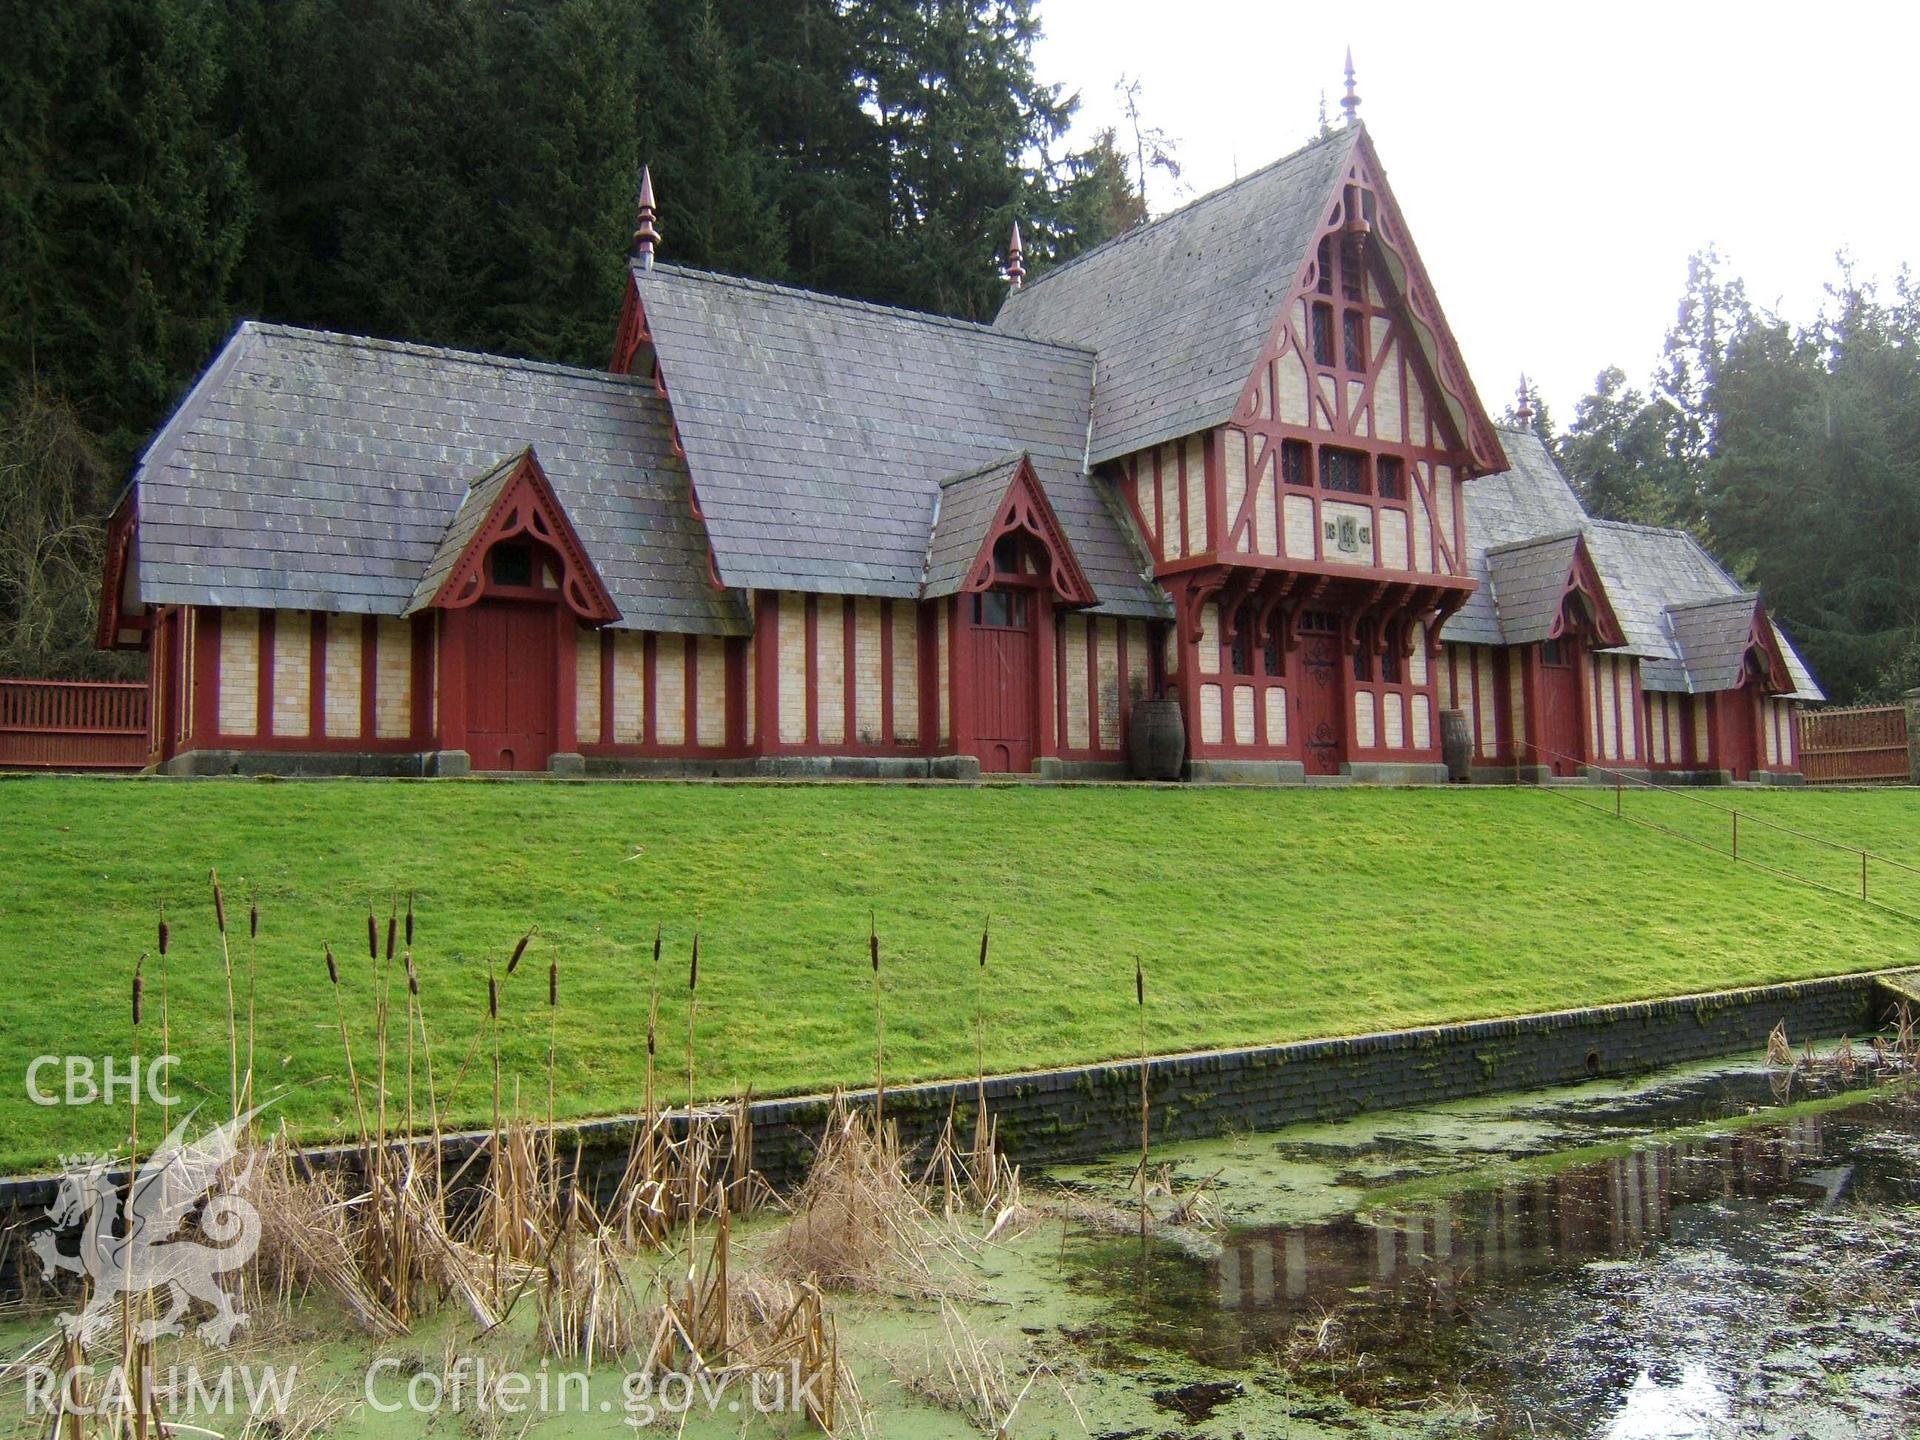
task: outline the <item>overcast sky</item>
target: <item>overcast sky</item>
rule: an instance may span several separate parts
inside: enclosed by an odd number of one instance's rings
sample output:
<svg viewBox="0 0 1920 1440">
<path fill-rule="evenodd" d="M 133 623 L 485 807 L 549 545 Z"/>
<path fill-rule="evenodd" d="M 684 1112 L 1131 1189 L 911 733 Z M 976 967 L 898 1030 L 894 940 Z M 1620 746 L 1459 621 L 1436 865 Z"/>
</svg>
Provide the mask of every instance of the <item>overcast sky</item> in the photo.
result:
<svg viewBox="0 0 1920 1440">
<path fill-rule="evenodd" d="M 1173 137 L 1184 171 L 1178 193 L 1161 180 L 1149 189 L 1156 215 L 1298 148 L 1315 132 L 1321 90 L 1337 121 L 1343 49 L 1352 44 L 1364 116 L 1484 402 L 1497 417 L 1524 370 L 1536 378 L 1559 426 L 1605 364 L 1617 363 L 1639 382 L 1653 366 L 1684 281 L 1688 253 L 1714 242 L 1756 300 L 1800 321 L 1815 314 L 1843 246 L 1867 273 L 1890 276 L 1901 262 L 1920 258 L 1920 193 L 1911 152 L 1920 136 L 1913 72 L 1920 6 L 1895 4 L 1614 5 L 1371 3 L 1361 7 L 1219 0 L 1040 0 L 1039 73 L 1082 94 L 1078 135 L 1121 121 L 1113 84 L 1122 73 L 1141 77 L 1145 119 Z"/>
</svg>

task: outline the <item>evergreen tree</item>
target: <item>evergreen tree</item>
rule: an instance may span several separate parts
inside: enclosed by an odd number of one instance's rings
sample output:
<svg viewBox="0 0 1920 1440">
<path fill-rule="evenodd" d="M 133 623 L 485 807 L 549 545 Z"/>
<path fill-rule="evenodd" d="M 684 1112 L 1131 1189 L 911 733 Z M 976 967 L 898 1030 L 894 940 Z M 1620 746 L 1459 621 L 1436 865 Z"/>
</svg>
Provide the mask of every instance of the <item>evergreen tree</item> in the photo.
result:
<svg viewBox="0 0 1920 1440">
<path fill-rule="evenodd" d="M 1668 404 L 1650 399 L 1628 384 L 1624 371 L 1610 366 L 1597 377 L 1594 391 L 1577 403 L 1572 424 L 1557 440 L 1556 452 L 1589 513 L 1597 517 L 1651 524 L 1669 524 L 1675 519 L 1670 499 L 1675 489 L 1674 433 L 1676 417 Z"/>
</svg>

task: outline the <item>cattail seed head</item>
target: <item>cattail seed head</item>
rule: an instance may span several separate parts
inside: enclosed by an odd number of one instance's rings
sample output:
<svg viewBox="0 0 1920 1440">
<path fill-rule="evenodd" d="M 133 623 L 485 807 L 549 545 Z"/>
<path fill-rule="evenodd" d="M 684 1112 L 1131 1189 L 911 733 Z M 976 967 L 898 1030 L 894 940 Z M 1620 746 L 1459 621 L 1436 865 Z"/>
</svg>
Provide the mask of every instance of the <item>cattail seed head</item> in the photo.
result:
<svg viewBox="0 0 1920 1440">
<path fill-rule="evenodd" d="M 537 927 L 532 927 L 524 934 L 517 943 L 512 953 L 507 966 L 507 975 L 514 974 L 528 947 Z"/>
<path fill-rule="evenodd" d="M 489 1019 L 498 1020 L 498 985 L 497 978 L 490 972 L 488 988 L 488 1007 Z"/>
<path fill-rule="evenodd" d="M 249 939 L 257 939 L 260 916 L 259 908 L 257 902 L 250 904 L 249 919 Z"/>
<path fill-rule="evenodd" d="M 325 947 L 325 961 L 329 979 L 331 984 L 337 987 L 339 983 L 339 976 L 336 962 L 329 942 Z"/>
<path fill-rule="evenodd" d="M 420 994 L 418 978 L 412 961 L 410 951 L 403 956 L 409 992 L 416 997 Z"/>
<path fill-rule="evenodd" d="M 869 952 L 872 970 L 877 976 L 880 968 L 880 951 L 876 925 L 870 914 Z"/>
<path fill-rule="evenodd" d="M 699 959 L 699 935 L 696 930 L 693 940 L 689 976 L 689 989 L 690 993 L 697 991 Z"/>
<path fill-rule="evenodd" d="M 391 913 L 387 924 L 385 956 L 388 961 L 395 957 L 398 923 L 396 914 Z"/>
<path fill-rule="evenodd" d="M 549 962 L 549 1008 L 557 1007 L 558 983 L 558 969 L 557 960 Z"/>
<path fill-rule="evenodd" d="M 142 1019 L 142 1007 L 143 985 L 142 971 L 146 957 L 144 953 L 137 962 L 132 981 L 131 998 L 132 1023 L 136 1028 L 140 1026 Z"/>
<path fill-rule="evenodd" d="M 1144 1006 L 1144 971 L 1140 959 L 1136 956 L 1136 994 L 1137 1004 Z"/>
<path fill-rule="evenodd" d="M 158 923 L 157 944 L 159 954 L 164 957 L 168 953 L 170 942 L 170 927 L 165 915 L 164 902 L 163 902 Z"/>
<path fill-rule="evenodd" d="M 409 949 L 413 946 L 415 933 L 414 897 L 412 892 L 410 892 L 405 918 L 405 941 Z"/>
<path fill-rule="evenodd" d="M 655 1018 L 650 1015 L 648 1022 L 646 1036 L 646 1047 L 648 1056 L 653 1057 L 656 1053 L 656 1025 Z"/>
<path fill-rule="evenodd" d="M 224 935 L 227 929 L 223 893 L 216 871 L 210 871 L 210 879 L 212 886 L 214 903 L 218 928 L 220 933 Z"/>
<path fill-rule="evenodd" d="M 663 927 L 657 922 L 656 935 L 653 945 L 653 960 L 656 972 L 660 961 L 662 950 L 662 941 Z"/>
<path fill-rule="evenodd" d="M 367 935 L 370 960 L 378 960 L 379 956 L 378 941 L 378 928 L 376 915 L 370 903 L 367 915 Z"/>
<path fill-rule="evenodd" d="M 984 970 L 986 966 L 989 952 L 990 921 L 983 928 L 979 954 L 979 967 Z"/>
</svg>

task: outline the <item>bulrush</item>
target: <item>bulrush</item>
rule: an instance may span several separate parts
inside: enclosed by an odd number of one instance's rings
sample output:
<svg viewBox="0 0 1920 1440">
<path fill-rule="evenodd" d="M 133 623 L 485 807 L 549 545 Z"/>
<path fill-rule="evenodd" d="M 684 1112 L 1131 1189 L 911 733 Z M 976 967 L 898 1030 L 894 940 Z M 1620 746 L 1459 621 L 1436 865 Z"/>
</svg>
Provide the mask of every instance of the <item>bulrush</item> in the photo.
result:
<svg viewBox="0 0 1920 1440">
<path fill-rule="evenodd" d="M 414 894 L 410 890 L 405 916 L 405 942 L 407 947 L 410 951 L 414 943 L 415 929 Z"/>
<path fill-rule="evenodd" d="M 398 907 L 396 894 L 387 924 L 385 950 L 385 957 L 390 963 L 396 952 L 398 929 Z"/>
<path fill-rule="evenodd" d="M 884 1119 L 884 1029 L 880 967 L 880 951 L 877 933 L 877 916 L 870 909 L 870 932 L 868 945 L 872 974 L 876 1031 L 875 1044 L 875 1125 L 876 1133 L 881 1129 Z"/>
<path fill-rule="evenodd" d="M 216 870 L 210 870 L 210 880 L 217 924 L 220 933 L 224 938 L 227 928 L 222 887 Z"/>
<path fill-rule="evenodd" d="M 339 979 L 337 965 L 329 943 L 325 948 L 325 961 L 330 983 L 337 988 Z"/>
<path fill-rule="evenodd" d="M 157 931 L 157 946 L 158 954 L 163 957 L 167 955 L 170 945 L 170 927 L 166 918 L 164 900 L 161 905 Z"/>
<path fill-rule="evenodd" d="M 132 982 L 131 997 L 132 1023 L 137 1030 L 142 1021 L 143 978 L 142 972 L 146 956 L 144 951 L 136 965 Z"/>
<path fill-rule="evenodd" d="M 225 985 L 229 1042 L 230 1098 L 231 1116 L 236 1119 L 241 1114 L 238 1045 L 238 1034 L 232 963 L 227 928 L 223 889 L 216 870 L 210 870 L 209 875 L 221 946 Z"/>
<path fill-rule="evenodd" d="M 532 939 L 537 932 L 537 926 L 529 928 L 518 941 L 512 953 L 505 971 L 510 976 L 514 974 L 522 960 Z"/>
<path fill-rule="evenodd" d="M 379 961 L 378 924 L 374 909 L 370 901 L 366 919 L 369 956 L 371 961 Z"/>
</svg>

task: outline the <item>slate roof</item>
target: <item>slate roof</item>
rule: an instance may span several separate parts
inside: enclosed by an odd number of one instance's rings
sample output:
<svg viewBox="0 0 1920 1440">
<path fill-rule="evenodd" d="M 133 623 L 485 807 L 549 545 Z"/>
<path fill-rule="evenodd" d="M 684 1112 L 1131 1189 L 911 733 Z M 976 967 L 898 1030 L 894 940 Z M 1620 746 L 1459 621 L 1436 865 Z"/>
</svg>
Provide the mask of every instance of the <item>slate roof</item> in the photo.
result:
<svg viewBox="0 0 1920 1440">
<path fill-rule="evenodd" d="M 928 547 L 923 594 L 928 599 L 956 593 L 965 582 L 967 573 L 998 513 L 1023 458 L 1017 454 L 967 474 L 949 477 L 942 481 L 936 499 L 937 510 Z"/>
<path fill-rule="evenodd" d="M 706 543 L 689 505 L 686 471 L 671 452 L 667 409 L 647 383 L 600 372 L 245 322 L 145 454 L 135 475 L 140 540 L 136 579 L 140 601 L 399 615 L 407 609 L 473 484 L 530 445 L 620 611 L 618 626 L 697 633 L 744 633 L 745 609 L 716 592 L 706 576 Z"/>
<path fill-rule="evenodd" d="M 721 576 L 729 586 L 912 598 L 920 591 L 939 481 L 1026 452 L 1104 613 L 1158 618 L 1172 613 L 1165 595 L 1142 576 L 1145 563 L 1107 486 L 1082 470 L 1095 362 L 1087 350 L 1017 338 L 981 325 L 679 267 L 658 265 L 633 274 Z"/>
<path fill-rule="evenodd" d="M 1092 459 L 1097 463 L 1229 420 L 1269 331 L 1313 244 L 1336 184 L 1362 131 L 1356 127 L 1338 131 L 1146 226 L 1140 227 L 1042 274 L 1008 296 L 994 322 L 1002 333 L 1088 345 L 1099 354 L 1098 385 L 1094 393 Z"/>
<path fill-rule="evenodd" d="M 1537 623 L 1538 573 L 1556 566 L 1562 580 L 1567 570 L 1554 553 L 1563 546 L 1570 564 L 1572 535 L 1581 534 L 1627 642 L 1616 650 L 1640 656 L 1643 688 L 1693 693 L 1725 687 L 1738 679 L 1737 667 L 1729 680 L 1723 661 L 1710 661 L 1696 669 L 1675 630 L 1676 609 L 1709 602 L 1741 607 L 1749 620 L 1757 597 L 1741 588 L 1685 530 L 1592 519 L 1586 515 L 1572 487 L 1537 437 L 1529 431 L 1502 429 L 1499 439 L 1513 465 L 1509 471 L 1475 478 L 1463 490 L 1469 539 L 1469 571 L 1481 586 L 1441 632 L 1448 642 L 1495 645 L 1531 643 Z M 1825 699 L 1803 661 L 1777 626 L 1773 626 L 1799 699 Z"/>
<path fill-rule="evenodd" d="M 1453 642 L 1490 645 L 1505 644 L 1488 555 L 1494 548 L 1527 540 L 1578 533 L 1590 522 L 1574 491 L 1537 437 L 1528 431 L 1502 430 L 1499 437 L 1512 469 L 1475 478 L 1463 490 L 1468 547 L 1468 572 L 1480 585 L 1442 630 L 1443 639 Z"/>
<path fill-rule="evenodd" d="M 490 472 L 473 484 L 449 524 L 407 606 L 407 614 L 428 606 L 444 585 L 448 576 L 473 538 L 492 512 L 507 484 L 518 472 L 524 452 L 506 458 Z"/>
<path fill-rule="evenodd" d="M 1757 595 L 1745 593 L 1668 607 L 1670 629 L 1692 687 L 1698 691 L 1731 688 L 1740 682 L 1753 625 Z"/>
<path fill-rule="evenodd" d="M 1579 542 L 1578 532 L 1510 544 L 1488 552 L 1488 567 L 1503 643 L 1510 645 L 1539 643 L 1550 638 L 1553 625 L 1559 616 L 1569 574 Z"/>
</svg>

